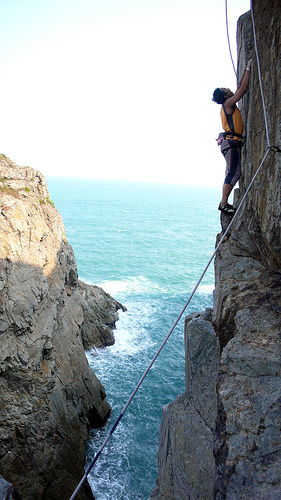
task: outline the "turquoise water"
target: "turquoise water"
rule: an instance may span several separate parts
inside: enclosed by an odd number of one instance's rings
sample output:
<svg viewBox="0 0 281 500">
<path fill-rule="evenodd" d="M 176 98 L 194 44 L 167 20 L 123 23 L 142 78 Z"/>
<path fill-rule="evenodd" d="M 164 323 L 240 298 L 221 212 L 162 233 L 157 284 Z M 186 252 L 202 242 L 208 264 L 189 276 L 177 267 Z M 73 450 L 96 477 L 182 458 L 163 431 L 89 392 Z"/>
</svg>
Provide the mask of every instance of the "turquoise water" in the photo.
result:
<svg viewBox="0 0 281 500">
<path fill-rule="evenodd" d="M 107 396 L 113 410 L 106 428 L 93 431 L 88 446 L 88 460 L 92 457 L 121 410 L 137 382 L 178 315 L 213 251 L 216 234 L 220 230 L 218 210 L 219 190 L 212 188 L 199 188 L 184 186 L 52 178 L 48 181 L 51 196 L 63 217 L 68 237 L 75 251 L 80 279 L 100 285 L 126 306 L 129 311 L 120 314 L 115 333 L 116 342 L 114 346 L 99 350 L 92 350 L 87 353 L 88 361 L 106 388 Z M 156 483 L 158 438 L 162 407 L 184 390 L 183 319 L 144 382 L 104 452 L 92 471 L 90 478 L 90 483 L 97 500 L 146 500 Z M 212 306 L 213 266 L 205 277 L 188 309 L 188 313 Z"/>
</svg>

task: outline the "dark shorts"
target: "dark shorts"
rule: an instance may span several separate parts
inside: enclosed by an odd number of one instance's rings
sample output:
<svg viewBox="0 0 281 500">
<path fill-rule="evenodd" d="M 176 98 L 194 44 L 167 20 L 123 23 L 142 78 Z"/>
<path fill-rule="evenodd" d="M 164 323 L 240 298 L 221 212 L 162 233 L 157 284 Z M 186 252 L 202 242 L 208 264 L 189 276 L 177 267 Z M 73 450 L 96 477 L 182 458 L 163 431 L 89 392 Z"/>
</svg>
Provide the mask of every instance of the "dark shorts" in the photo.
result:
<svg viewBox="0 0 281 500">
<path fill-rule="evenodd" d="M 234 186 L 239 179 L 241 175 L 241 149 L 242 143 L 239 141 L 224 139 L 221 145 L 221 151 L 225 158 L 226 162 L 225 180 L 224 181 L 225 184 L 230 184 Z"/>
</svg>

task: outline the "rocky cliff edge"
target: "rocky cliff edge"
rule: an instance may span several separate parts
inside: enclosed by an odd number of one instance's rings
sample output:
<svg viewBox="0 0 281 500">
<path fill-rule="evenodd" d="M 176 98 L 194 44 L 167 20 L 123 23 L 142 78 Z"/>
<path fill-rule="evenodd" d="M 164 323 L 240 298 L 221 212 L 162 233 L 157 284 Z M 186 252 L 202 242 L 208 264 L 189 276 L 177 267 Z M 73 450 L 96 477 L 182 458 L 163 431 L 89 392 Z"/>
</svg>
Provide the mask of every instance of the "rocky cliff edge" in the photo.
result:
<svg viewBox="0 0 281 500">
<path fill-rule="evenodd" d="M 94 345 L 111 345 L 114 341 L 112 330 L 118 317 L 117 311 L 122 306 L 101 289 L 79 281 L 73 251 L 66 238 L 62 221 L 50 198 L 45 181 L 40 173 L 28 167 L 19 167 L 4 156 L 0 155 L 0 330 L 1 343 L 0 364 L 0 395 L 1 405 L 0 428 L 0 463 L 2 476 L 13 484 L 16 490 L 15 497 L 28 500 L 68 498 L 82 475 L 85 456 L 85 442 L 89 428 L 101 425 L 110 413 L 110 407 L 105 398 L 105 390 L 87 363 L 84 350 Z M 90 490 L 86 485 L 77 498 L 93 498 Z"/>
<path fill-rule="evenodd" d="M 159 474 L 156 488 L 152 495 L 153 500 L 217 499 L 238 500 L 245 499 L 276 500 L 281 498 L 281 262 L 281 154 L 271 151 L 230 233 L 217 254 L 215 265 L 216 282 L 213 315 L 210 311 L 187 318 L 185 330 L 186 358 L 186 392 L 165 408 L 160 435 L 159 460 Z M 271 145 L 281 146 L 280 84 L 281 78 L 280 51 L 280 1 L 274 0 L 270 3 L 260 0 L 254 0 L 253 6 Z M 243 175 L 235 195 L 237 204 L 248 186 L 264 155 L 267 147 L 257 70 L 257 63 L 254 52 L 251 16 L 248 12 L 238 21 L 238 48 L 240 73 L 249 57 L 254 59 L 254 68 L 248 93 L 243 100 L 242 110 L 245 118 L 247 136 L 243 150 Z M 223 228 L 230 222 L 222 216 Z"/>
</svg>

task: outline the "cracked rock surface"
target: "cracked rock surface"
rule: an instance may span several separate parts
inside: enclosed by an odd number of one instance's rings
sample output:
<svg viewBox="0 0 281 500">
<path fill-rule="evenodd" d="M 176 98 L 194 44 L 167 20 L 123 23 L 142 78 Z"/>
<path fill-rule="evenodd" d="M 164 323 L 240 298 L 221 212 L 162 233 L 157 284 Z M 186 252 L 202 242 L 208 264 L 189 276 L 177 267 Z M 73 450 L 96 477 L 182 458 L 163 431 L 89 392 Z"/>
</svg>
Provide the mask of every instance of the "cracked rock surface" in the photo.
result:
<svg viewBox="0 0 281 500">
<path fill-rule="evenodd" d="M 219 343 L 210 320 L 203 314 L 187 318 L 185 332 L 186 345 L 189 345 L 189 355 L 187 360 L 186 379 L 186 392 L 178 397 L 176 401 L 164 407 L 160 438 L 158 461 L 159 465 L 159 475 L 157 481 L 157 486 L 151 497 L 153 500 L 168 499 L 203 498 L 207 500 L 213 498 L 216 469 L 215 459 L 213 449 L 216 437 L 217 400 L 216 385 L 219 363 Z"/>
<path fill-rule="evenodd" d="M 215 287 L 213 315 L 193 316 L 186 326 L 186 392 L 165 408 L 160 435 L 158 485 L 152 496 L 153 500 L 215 499 L 220 500 L 276 500 L 281 498 L 281 223 L 281 155 L 271 150 L 252 188 L 226 239 L 218 251 L 215 262 Z M 253 5 L 271 144 L 281 145 L 281 94 L 277 91 L 281 77 L 280 44 L 281 19 L 279 2 L 275 0 L 269 3 L 262 0 L 253 0 Z M 247 135 L 243 149 L 242 163 L 243 173 L 234 201 L 236 207 L 246 190 L 264 155 L 267 147 L 255 56 L 253 46 L 251 16 L 248 12 L 238 21 L 238 49 L 240 74 L 247 61 L 252 57 L 254 70 L 251 76 L 249 91 L 243 99 L 242 111 L 245 119 Z M 224 232 L 230 220 L 222 214 L 221 223 Z M 220 348 L 214 345 L 217 340 Z"/>
<path fill-rule="evenodd" d="M 0 155 L 0 335 L 1 341 L 0 364 L 0 461 L 1 473 L 7 482 L 12 483 L 17 493 L 25 500 L 54 499 L 68 499 L 83 474 L 85 454 L 85 442 L 90 426 L 99 426 L 104 422 L 110 411 L 103 386 L 89 367 L 83 350 L 93 345 L 108 345 L 114 342 L 112 329 L 118 317 L 117 310 L 122 306 L 100 289 L 78 281 L 76 265 L 72 249 L 66 238 L 61 218 L 50 199 L 45 181 L 40 173 L 28 167 L 19 167 L 4 156 Z M 90 490 L 86 485 L 78 498 L 93 498 Z"/>
</svg>

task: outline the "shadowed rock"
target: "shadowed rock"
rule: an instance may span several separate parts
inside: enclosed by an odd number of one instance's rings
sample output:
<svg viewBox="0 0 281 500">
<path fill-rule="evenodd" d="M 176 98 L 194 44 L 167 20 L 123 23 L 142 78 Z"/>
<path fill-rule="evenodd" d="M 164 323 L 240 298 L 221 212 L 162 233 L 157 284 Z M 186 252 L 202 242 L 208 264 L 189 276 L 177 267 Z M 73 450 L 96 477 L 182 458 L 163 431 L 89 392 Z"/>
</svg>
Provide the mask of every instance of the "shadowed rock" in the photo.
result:
<svg viewBox="0 0 281 500">
<path fill-rule="evenodd" d="M 190 499 L 200 498 L 209 499 L 213 498 L 216 474 L 215 460 L 213 450 L 216 440 L 216 422 L 217 414 L 216 385 L 219 362 L 219 343 L 210 321 L 210 314 L 203 313 L 202 315 L 193 315 L 187 319 L 185 329 L 185 342 L 187 347 L 186 366 L 186 392 L 178 397 L 176 401 L 164 407 L 162 423 L 160 433 L 160 441 L 158 458 L 159 474 L 157 481 L 157 486 L 151 497 L 153 500 Z"/>
<path fill-rule="evenodd" d="M 252 188 L 227 237 L 218 251 L 215 262 L 215 274 L 216 284 L 214 298 L 213 323 L 220 346 L 220 358 L 211 347 L 213 335 L 206 335 L 208 329 L 202 320 L 193 320 L 187 328 L 186 346 L 187 354 L 186 380 L 187 384 L 186 393 L 165 408 L 160 437 L 159 460 L 159 475 L 156 489 L 152 496 L 153 500 L 215 499 L 220 500 L 276 500 L 281 498 L 281 264 L 281 185 L 280 181 L 281 155 L 271 150 Z M 235 193 L 234 205 L 237 206 L 265 154 L 267 147 L 256 60 L 254 52 L 251 16 L 247 12 L 238 22 L 239 75 L 249 58 L 254 58 L 249 91 L 243 99 L 242 111 L 245 118 L 247 135 L 242 156 L 242 176 L 239 188 Z M 262 0 L 254 0 L 253 4 L 261 69 L 271 144 L 281 145 L 280 101 L 281 95 L 278 91 L 281 75 L 280 52 L 280 1 L 274 0 L 269 3 Z M 221 216 L 223 232 L 231 220 L 228 216 Z"/>
<path fill-rule="evenodd" d="M 0 159 L 0 192 L 1 196 L 0 233 L 0 333 L 1 341 L 0 364 L 0 395 L 1 405 L 0 428 L 0 462 L 2 475 L 14 485 L 19 495 L 28 500 L 49 499 L 68 499 L 84 472 L 85 446 L 89 428 L 102 425 L 110 412 L 110 407 L 105 398 L 105 390 L 87 363 L 81 334 L 85 335 L 84 344 L 89 348 L 96 340 L 98 345 L 113 343 L 113 335 L 109 333 L 118 318 L 117 310 L 122 306 L 100 289 L 79 282 L 72 248 L 67 242 L 61 218 L 51 202 L 44 179 L 39 172 L 27 167 L 18 167 L 1 154 Z M 86 484 L 77 498 L 92 498 L 91 489 Z"/>
</svg>

